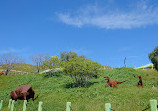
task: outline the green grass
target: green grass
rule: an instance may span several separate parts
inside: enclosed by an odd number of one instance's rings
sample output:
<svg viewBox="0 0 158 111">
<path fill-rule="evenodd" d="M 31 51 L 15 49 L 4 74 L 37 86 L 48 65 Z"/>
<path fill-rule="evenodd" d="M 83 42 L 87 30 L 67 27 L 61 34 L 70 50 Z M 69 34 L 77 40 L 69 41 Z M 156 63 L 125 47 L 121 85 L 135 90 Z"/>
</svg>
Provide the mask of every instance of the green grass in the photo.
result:
<svg viewBox="0 0 158 111">
<path fill-rule="evenodd" d="M 79 87 L 71 88 L 72 79 L 70 77 L 66 76 L 62 73 L 60 73 L 60 76 L 54 76 L 50 77 L 45 75 L 16 75 L 0 76 L 0 99 L 4 100 L 2 111 L 9 111 L 7 105 L 8 107 L 8 102 L 10 98 L 10 92 L 19 86 L 24 84 L 28 84 L 32 85 L 37 95 L 39 94 L 38 99 L 34 101 L 30 100 L 27 105 L 27 111 L 34 111 L 38 109 L 38 105 L 39 101 L 43 101 L 43 111 L 65 111 L 66 107 L 66 102 L 71 102 L 73 111 L 105 111 L 105 103 L 111 103 L 113 109 L 117 111 L 140 111 L 144 109 L 148 106 L 150 99 L 158 99 L 158 90 L 152 90 L 152 86 L 158 87 L 158 72 L 154 70 L 148 70 L 141 71 L 128 68 L 118 68 L 116 69 L 108 69 L 103 71 L 97 79 L 93 78 L 87 87 Z M 118 85 L 118 88 L 105 87 L 105 83 L 104 76 L 110 76 L 112 80 L 128 80 L 123 83 Z M 15 111 L 22 111 L 23 101 L 19 100 L 15 103 Z M 143 80 L 144 84 L 144 88 L 138 87 L 136 85 L 138 81 L 137 75 L 142 75 Z"/>
</svg>

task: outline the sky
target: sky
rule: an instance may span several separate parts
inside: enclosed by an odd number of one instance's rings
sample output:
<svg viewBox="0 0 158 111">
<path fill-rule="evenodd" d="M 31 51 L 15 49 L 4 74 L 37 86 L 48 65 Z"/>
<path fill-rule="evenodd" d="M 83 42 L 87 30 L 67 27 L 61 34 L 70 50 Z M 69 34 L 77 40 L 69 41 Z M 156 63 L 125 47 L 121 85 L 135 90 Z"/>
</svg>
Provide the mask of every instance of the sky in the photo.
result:
<svg viewBox="0 0 158 111">
<path fill-rule="evenodd" d="M 124 59 L 126 56 L 126 65 L 129 67 L 137 67 L 151 63 L 149 59 L 148 54 L 153 51 L 156 46 L 158 46 L 158 0 L 0 0 L 0 43 L 1 41 L 0 50 L 0 54 L 13 53 L 25 59 L 27 64 L 28 63 L 32 64 L 28 57 L 35 54 L 48 54 L 52 56 L 58 55 L 59 56 L 61 52 L 68 52 L 70 51 L 78 53 L 80 55 L 85 55 L 87 58 L 106 66 L 117 67 L 124 67 Z"/>
</svg>

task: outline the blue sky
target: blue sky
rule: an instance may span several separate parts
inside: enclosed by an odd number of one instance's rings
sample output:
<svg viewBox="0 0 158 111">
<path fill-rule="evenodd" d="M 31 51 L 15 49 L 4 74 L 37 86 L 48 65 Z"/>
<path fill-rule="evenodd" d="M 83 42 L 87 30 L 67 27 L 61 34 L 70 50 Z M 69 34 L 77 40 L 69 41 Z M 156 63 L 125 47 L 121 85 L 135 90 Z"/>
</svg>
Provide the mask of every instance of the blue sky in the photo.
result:
<svg viewBox="0 0 158 111">
<path fill-rule="evenodd" d="M 131 67 L 144 65 L 150 63 L 150 61 L 148 58 L 148 53 L 152 52 L 156 46 L 158 46 L 158 0 L 0 0 L 0 37 L 1 43 L 0 50 L 0 54 L 8 53 L 9 52 L 14 53 L 26 59 L 26 63 L 31 63 L 28 57 L 33 54 L 39 53 L 44 54 L 54 55 L 58 55 L 62 52 L 67 51 L 72 51 L 76 52 L 80 55 L 84 55 L 88 58 L 101 64 L 114 67 L 120 67 L 124 66 L 124 59 L 126 56 L 126 62 L 127 66 Z"/>
</svg>

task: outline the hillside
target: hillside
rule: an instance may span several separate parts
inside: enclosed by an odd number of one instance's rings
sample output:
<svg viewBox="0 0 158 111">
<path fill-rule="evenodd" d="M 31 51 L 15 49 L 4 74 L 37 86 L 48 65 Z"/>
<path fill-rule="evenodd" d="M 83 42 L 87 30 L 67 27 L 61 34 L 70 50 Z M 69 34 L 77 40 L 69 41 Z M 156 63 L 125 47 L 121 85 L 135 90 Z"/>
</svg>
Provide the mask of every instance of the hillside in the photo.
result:
<svg viewBox="0 0 158 111">
<path fill-rule="evenodd" d="M 23 63 L 14 63 L 17 67 L 16 66 L 14 70 L 11 71 L 14 72 L 36 72 L 36 66 L 34 65 Z M 102 69 L 113 69 L 113 67 L 107 66 L 102 66 Z M 0 66 L 0 70 L 2 70 L 3 69 L 1 64 Z M 44 69 L 41 69 L 41 71 L 44 71 Z"/>
<path fill-rule="evenodd" d="M 158 99 L 158 89 L 152 90 L 152 86 L 158 87 L 158 72 L 154 70 L 136 70 L 129 68 L 116 68 L 114 69 L 109 69 L 103 70 L 99 77 L 96 80 L 95 78 L 91 79 L 89 85 L 86 87 L 80 88 L 76 87 L 72 88 L 71 85 L 72 81 L 70 77 L 66 76 L 62 73 L 56 74 L 57 76 L 50 77 L 44 74 L 42 75 L 35 75 L 31 74 L 27 75 L 16 75 L 0 76 L 0 96 L 4 101 L 3 107 L 2 111 L 8 111 L 8 103 L 10 92 L 16 88 L 20 85 L 24 84 L 28 84 L 32 85 L 37 95 L 39 94 L 38 99 L 33 102 L 31 99 L 27 105 L 27 111 L 33 111 L 37 110 L 38 104 L 39 101 L 43 101 L 43 111 L 65 111 L 66 102 L 71 102 L 73 111 L 104 111 L 104 107 L 105 103 L 111 103 L 113 109 L 117 111 L 140 111 L 147 108 L 150 99 Z M 104 76 L 110 76 L 112 80 L 117 80 L 121 81 L 123 80 L 127 80 L 126 82 L 118 85 L 118 88 L 105 87 L 105 83 Z M 137 75 L 142 75 L 144 84 L 144 88 L 138 87 L 136 85 L 138 81 Z M 23 101 L 18 100 L 15 104 L 15 111 L 22 111 Z"/>
<path fill-rule="evenodd" d="M 27 72 L 33 72 L 35 68 L 35 66 L 30 64 L 22 63 L 17 63 L 18 66 L 15 70 Z"/>
<path fill-rule="evenodd" d="M 35 67 L 34 69 L 35 66 L 30 64 L 22 63 L 13 63 L 18 67 L 14 67 L 16 68 L 12 71 L 16 72 L 15 71 L 30 72 L 34 72 L 35 70 L 34 71 Z M 2 69 L 2 65 L 0 65 L 0 69 Z"/>
</svg>

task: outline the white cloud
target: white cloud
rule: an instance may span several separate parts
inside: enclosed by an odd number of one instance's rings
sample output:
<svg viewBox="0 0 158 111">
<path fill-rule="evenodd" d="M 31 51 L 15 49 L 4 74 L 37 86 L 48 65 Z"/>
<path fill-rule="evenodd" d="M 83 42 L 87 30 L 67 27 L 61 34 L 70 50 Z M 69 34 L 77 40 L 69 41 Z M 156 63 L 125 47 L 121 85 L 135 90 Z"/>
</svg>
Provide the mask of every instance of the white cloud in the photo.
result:
<svg viewBox="0 0 158 111">
<path fill-rule="evenodd" d="M 143 1 L 134 5 L 127 10 L 121 11 L 117 8 L 117 10 L 107 9 L 107 7 L 100 7 L 96 5 L 89 5 L 80 9 L 73 13 L 72 12 L 64 13 L 58 13 L 58 16 L 61 21 L 66 24 L 71 25 L 78 27 L 82 27 L 86 25 L 95 26 L 100 28 L 111 29 L 128 29 L 138 27 L 143 27 L 149 25 L 158 24 L 158 6 L 152 6 L 147 3 L 149 2 L 145 2 Z"/>
<path fill-rule="evenodd" d="M 17 49 L 13 48 L 9 48 L 5 50 L 0 50 L 0 54 L 11 53 L 15 53 L 24 52 L 28 49 Z"/>
<path fill-rule="evenodd" d="M 72 25 L 79 27 L 81 27 L 83 25 L 82 20 L 81 22 L 79 18 L 71 18 L 69 14 L 59 14 L 59 18 L 62 19 L 60 20 L 67 24 Z"/>
</svg>

